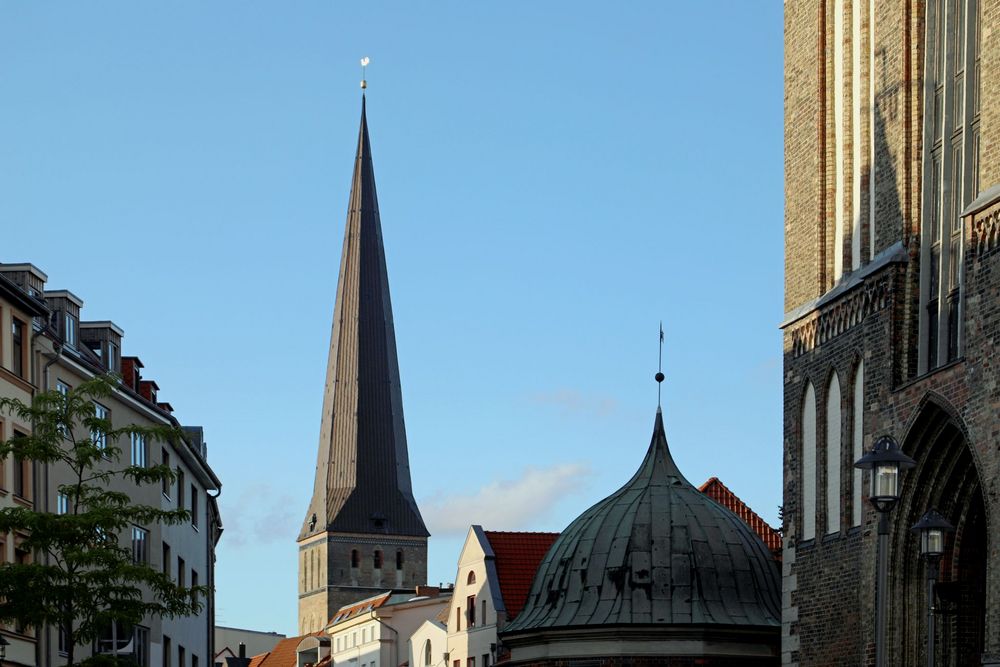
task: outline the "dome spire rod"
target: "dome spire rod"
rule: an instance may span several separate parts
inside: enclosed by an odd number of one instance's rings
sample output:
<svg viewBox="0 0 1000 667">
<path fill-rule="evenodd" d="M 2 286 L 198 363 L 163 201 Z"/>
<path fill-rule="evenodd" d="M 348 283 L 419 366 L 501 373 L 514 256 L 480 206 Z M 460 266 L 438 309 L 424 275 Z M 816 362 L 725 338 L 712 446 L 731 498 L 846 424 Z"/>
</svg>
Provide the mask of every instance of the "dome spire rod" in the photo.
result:
<svg viewBox="0 0 1000 667">
<path fill-rule="evenodd" d="M 662 371 L 662 357 L 664 341 L 664 333 L 662 319 L 659 325 L 659 350 L 658 371 L 655 376 L 658 387 L 658 407 L 657 405 L 658 412 L 661 411 L 661 397 L 662 383 L 665 377 Z"/>
<path fill-rule="evenodd" d="M 361 57 L 360 62 L 362 70 L 362 79 L 360 85 L 363 92 L 367 88 L 366 73 L 366 69 L 370 61 L 370 57 L 366 56 L 362 58 Z"/>
</svg>

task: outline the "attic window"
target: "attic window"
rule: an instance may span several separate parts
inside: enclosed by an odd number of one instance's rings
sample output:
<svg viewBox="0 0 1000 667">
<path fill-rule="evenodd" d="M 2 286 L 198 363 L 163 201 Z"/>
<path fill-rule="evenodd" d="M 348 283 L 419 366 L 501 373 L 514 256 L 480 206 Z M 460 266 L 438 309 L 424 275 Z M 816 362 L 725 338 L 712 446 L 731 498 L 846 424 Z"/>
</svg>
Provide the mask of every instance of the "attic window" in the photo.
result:
<svg viewBox="0 0 1000 667">
<path fill-rule="evenodd" d="M 474 571 L 470 571 L 467 578 L 467 585 L 471 585 L 476 583 L 476 578 L 475 573 Z"/>
</svg>

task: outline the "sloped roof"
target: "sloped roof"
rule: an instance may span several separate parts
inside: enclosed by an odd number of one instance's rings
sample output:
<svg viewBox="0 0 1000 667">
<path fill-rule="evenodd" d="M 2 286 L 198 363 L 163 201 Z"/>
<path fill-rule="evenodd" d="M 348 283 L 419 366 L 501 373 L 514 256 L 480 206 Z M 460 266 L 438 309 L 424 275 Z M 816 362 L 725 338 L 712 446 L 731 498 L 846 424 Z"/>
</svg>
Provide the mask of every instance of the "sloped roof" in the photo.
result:
<svg viewBox="0 0 1000 667">
<path fill-rule="evenodd" d="M 295 637 L 291 637 L 280 640 L 270 652 L 253 656 L 250 663 L 250 667 L 297 667 L 297 649 L 298 645 L 305 637 L 314 636 L 322 636 L 324 632 L 320 631 Z"/>
<path fill-rule="evenodd" d="M 734 513 L 741 519 L 760 537 L 776 558 L 780 559 L 782 546 L 780 532 L 772 527 L 747 505 L 730 489 L 716 477 L 712 477 L 700 486 L 699 490 Z"/>
<path fill-rule="evenodd" d="M 382 606 L 387 603 L 392 595 L 391 591 L 385 592 L 348 605 L 342 606 L 329 621 L 328 625 L 333 625 L 347 620 L 360 614 Z M 413 596 L 407 596 L 408 599 Z"/>
<path fill-rule="evenodd" d="M 506 609 L 508 620 L 514 619 L 524 606 L 534 577 L 543 558 L 558 537 L 560 533 L 538 532 L 483 531 L 495 553 L 495 565 L 500 588 L 500 593 Z"/>
<path fill-rule="evenodd" d="M 505 635 L 594 626 L 728 627 L 776 631 L 780 627 L 781 587 L 777 564 L 759 537 L 732 512 L 699 491 L 681 474 L 669 451 L 661 412 L 658 408 L 650 444 L 640 468 L 622 488 L 585 511 L 566 528 L 552 546 L 539 567 L 523 610 L 505 631 Z"/>
</svg>

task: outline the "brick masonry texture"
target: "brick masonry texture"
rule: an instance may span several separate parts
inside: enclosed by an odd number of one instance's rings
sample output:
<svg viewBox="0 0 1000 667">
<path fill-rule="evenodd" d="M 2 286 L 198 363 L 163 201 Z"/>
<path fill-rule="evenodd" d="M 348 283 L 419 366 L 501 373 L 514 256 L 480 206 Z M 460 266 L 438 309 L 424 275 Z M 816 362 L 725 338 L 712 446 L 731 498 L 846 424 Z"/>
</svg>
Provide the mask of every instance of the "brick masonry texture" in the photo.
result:
<svg viewBox="0 0 1000 667">
<path fill-rule="evenodd" d="M 903 499 L 894 511 L 890 551 L 889 664 L 898 667 L 924 663 L 925 574 L 909 527 L 932 504 L 963 521 L 951 544 L 955 552 L 942 563 L 942 591 L 958 591 L 945 601 L 938 647 L 941 664 L 994 664 L 1000 654 L 1000 552 L 982 540 L 1000 534 L 1000 500 L 996 481 L 1000 466 L 1000 370 L 994 357 L 1000 337 L 1000 203 L 964 219 L 963 350 L 958 360 L 918 376 L 919 296 L 926 5 L 918 0 L 874 0 L 874 22 L 868 19 L 868 0 L 845 0 L 845 31 L 850 33 L 850 13 L 858 1 L 862 11 L 862 70 L 850 73 L 850 43 L 845 44 L 845 136 L 851 140 L 852 103 L 862 102 L 862 156 L 854 156 L 850 140 L 845 144 L 846 218 L 869 207 L 868 175 L 874 166 L 874 229 L 862 229 L 862 278 L 855 287 L 836 292 L 784 328 L 784 576 L 782 664 L 825 666 L 874 664 L 875 513 L 865 501 L 861 526 L 853 526 L 853 380 L 859 361 L 864 360 L 863 447 L 868 449 L 879 434 L 893 434 L 919 465 L 903 477 Z M 833 287 L 835 181 L 833 97 L 833 0 L 787 0 L 785 4 L 785 312 L 810 304 Z M 980 193 L 1000 182 L 1000 0 L 982 0 Z M 841 525 L 839 531 L 826 536 L 826 406 L 829 377 L 836 371 L 841 385 Z M 816 389 L 816 439 L 817 537 L 801 541 L 802 446 L 801 413 L 807 381 Z M 876 253 L 901 243 L 902 253 L 867 272 L 868 244 L 873 233 Z M 850 170 L 862 173 L 861 202 L 851 201 Z M 973 613 L 976 586 L 984 586 L 985 615 Z M 851 100 L 851 76 L 861 76 L 861 100 Z M 850 230 L 845 230 L 844 267 L 850 269 Z M 873 23 L 875 56 L 871 72 L 867 61 Z M 874 76 L 875 102 L 871 117 L 867 97 Z M 851 299 L 866 306 L 853 311 L 844 307 Z M 975 645 L 981 623 L 985 645 Z"/>
</svg>

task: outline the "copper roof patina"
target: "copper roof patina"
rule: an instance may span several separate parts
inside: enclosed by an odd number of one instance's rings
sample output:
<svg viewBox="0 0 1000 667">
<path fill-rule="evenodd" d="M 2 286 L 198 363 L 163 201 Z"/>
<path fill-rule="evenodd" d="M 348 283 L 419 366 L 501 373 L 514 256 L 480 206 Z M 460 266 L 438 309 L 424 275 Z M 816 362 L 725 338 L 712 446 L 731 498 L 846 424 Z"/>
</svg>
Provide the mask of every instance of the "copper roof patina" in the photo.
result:
<svg viewBox="0 0 1000 667">
<path fill-rule="evenodd" d="M 699 491 L 680 473 L 668 449 L 661 412 L 658 408 L 649 450 L 637 472 L 622 488 L 586 511 L 563 531 L 539 566 L 525 607 L 504 633 L 511 634 L 557 628 L 659 624 L 674 625 L 778 627 L 780 623 L 780 578 L 773 556 L 756 534 L 733 513 Z"/>
</svg>

